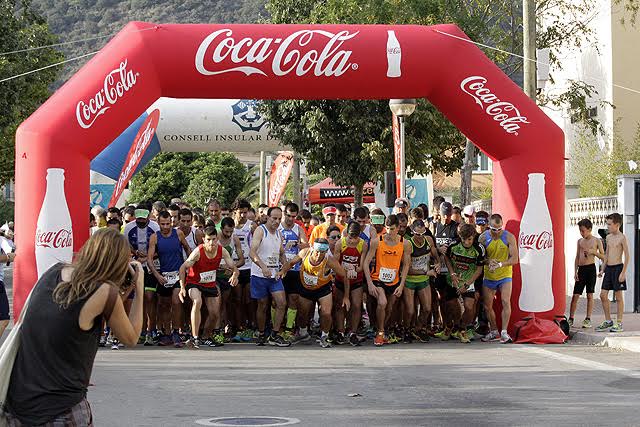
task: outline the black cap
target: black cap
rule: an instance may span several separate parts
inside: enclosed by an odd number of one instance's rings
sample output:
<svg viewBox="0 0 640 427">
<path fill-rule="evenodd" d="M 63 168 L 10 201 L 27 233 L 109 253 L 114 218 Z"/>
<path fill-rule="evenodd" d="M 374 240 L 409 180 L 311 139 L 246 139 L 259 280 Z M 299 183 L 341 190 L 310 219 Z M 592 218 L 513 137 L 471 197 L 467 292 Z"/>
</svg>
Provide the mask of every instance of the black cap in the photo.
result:
<svg viewBox="0 0 640 427">
<path fill-rule="evenodd" d="M 453 211 L 453 207 L 451 203 L 444 201 L 440 206 L 440 211 L 441 215 L 446 216 L 452 215 Z"/>
</svg>

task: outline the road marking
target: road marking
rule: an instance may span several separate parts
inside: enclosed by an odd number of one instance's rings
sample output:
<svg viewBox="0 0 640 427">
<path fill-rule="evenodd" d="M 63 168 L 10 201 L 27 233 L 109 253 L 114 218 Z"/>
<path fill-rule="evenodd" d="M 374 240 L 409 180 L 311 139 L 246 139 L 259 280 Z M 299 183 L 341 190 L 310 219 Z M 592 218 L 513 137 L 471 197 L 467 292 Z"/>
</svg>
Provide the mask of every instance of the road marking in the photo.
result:
<svg viewBox="0 0 640 427">
<path fill-rule="evenodd" d="M 523 347 L 514 347 L 514 350 L 526 353 L 532 353 L 547 358 L 551 358 L 574 366 L 577 365 L 591 369 L 596 370 L 610 372 L 614 372 L 624 376 L 635 378 L 640 377 L 640 372 L 599 362 L 574 356 L 562 354 L 542 348 L 531 346 L 527 346 Z"/>
<path fill-rule="evenodd" d="M 229 417 L 205 419 L 200 419 L 195 421 L 196 424 L 207 426 L 237 426 L 252 427 L 275 426 L 286 426 L 300 423 L 300 420 L 296 418 L 274 417 Z"/>
</svg>

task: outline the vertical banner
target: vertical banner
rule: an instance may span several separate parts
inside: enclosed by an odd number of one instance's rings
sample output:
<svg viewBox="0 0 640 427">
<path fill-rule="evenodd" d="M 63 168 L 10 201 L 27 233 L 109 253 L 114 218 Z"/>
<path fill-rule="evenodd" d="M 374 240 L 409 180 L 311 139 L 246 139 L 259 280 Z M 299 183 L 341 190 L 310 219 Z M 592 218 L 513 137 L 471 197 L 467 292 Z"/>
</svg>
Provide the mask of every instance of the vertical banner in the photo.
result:
<svg viewBox="0 0 640 427">
<path fill-rule="evenodd" d="M 268 205 L 271 207 L 276 206 L 285 190 L 286 184 L 293 168 L 293 152 L 288 151 L 286 152 L 281 152 L 275 160 L 272 166 L 269 182 L 268 195 Z"/>
<path fill-rule="evenodd" d="M 133 141 L 132 145 L 125 161 L 121 172 L 114 189 L 110 200 L 108 206 L 115 206 L 123 191 L 130 180 L 138 165 L 142 159 L 146 150 L 149 146 L 155 133 L 157 127 L 159 123 L 159 109 L 153 110 L 142 124 Z"/>
<path fill-rule="evenodd" d="M 398 119 L 396 115 L 392 113 L 392 128 L 394 151 L 395 172 L 396 178 L 396 197 L 400 197 L 401 193 L 400 183 L 401 167 L 401 154 L 400 132 Z"/>
</svg>

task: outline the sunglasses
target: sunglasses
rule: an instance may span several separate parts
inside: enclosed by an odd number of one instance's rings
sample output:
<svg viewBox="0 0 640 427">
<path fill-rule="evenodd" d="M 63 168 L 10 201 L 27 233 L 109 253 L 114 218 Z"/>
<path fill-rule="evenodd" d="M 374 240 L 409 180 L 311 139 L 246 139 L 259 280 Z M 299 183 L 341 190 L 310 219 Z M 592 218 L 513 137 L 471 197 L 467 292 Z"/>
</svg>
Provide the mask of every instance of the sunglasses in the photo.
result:
<svg viewBox="0 0 640 427">
<path fill-rule="evenodd" d="M 493 227 L 489 226 L 491 227 L 489 227 L 491 231 L 497 232 L 502 231 L 502 227 L 497 227 L 499 228 Z"/>
<path fill-rule="evenodd" d="M 297 216 L 297 214 L 285 214 L 285 216 L 287 216 L 289 218 L 296 218 Z"/>
<path fill-rule="evenodd" d="M 327 237 L 332 240 L 335 240 L 341 237 L 338 235 L 332 235 Z"/>
<path fill-rule="evenodd" d="M 426 234 L 426 232 L 423 232 L 419 233 L 415 231 L 413 231 L 413 234 L 416 236 L 422 236 Z"/>
<path fill-rule="evenodd" d="M 464 217 L 467 218 L 471 218 L 474 216 L 472 215 L 464 214 Z"/>
</svg>

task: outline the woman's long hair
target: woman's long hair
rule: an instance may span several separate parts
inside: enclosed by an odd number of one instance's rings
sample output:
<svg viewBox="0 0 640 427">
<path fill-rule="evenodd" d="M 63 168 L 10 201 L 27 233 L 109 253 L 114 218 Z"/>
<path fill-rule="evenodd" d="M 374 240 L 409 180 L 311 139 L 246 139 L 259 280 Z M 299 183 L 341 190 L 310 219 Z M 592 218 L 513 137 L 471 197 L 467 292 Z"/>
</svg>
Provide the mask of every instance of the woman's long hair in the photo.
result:
<svg viewBox="0 0 640 427">
<path fill-rule="evenodd" d="M 58 284 L 53 293 L 54 301 L 65 308 L 78 301 L 84 299 L 105 282 L 119 287 L 125 280 L 131 255 L 128 242 L 124 236 L 112 228 L 104 228 L 96 231 L 83 246 L 71 265 L 73 269 L 70 281 Z"/>
</svg>

